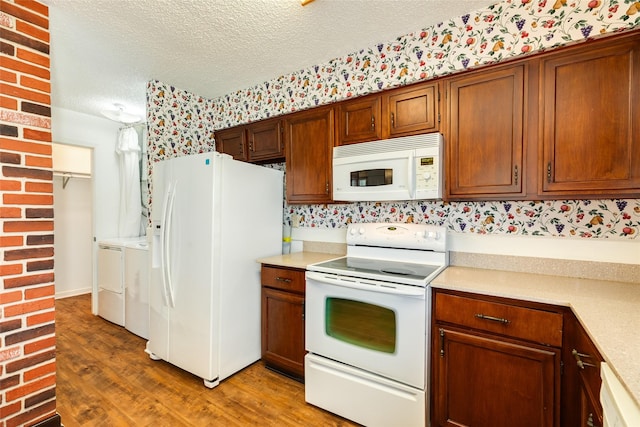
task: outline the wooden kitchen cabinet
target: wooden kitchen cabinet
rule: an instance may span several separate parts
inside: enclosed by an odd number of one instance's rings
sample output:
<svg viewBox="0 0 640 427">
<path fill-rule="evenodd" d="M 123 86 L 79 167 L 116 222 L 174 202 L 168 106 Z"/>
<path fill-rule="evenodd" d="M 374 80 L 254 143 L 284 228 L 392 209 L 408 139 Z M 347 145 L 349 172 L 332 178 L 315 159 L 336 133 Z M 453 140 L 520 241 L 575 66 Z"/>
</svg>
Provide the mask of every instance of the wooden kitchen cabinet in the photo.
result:
<svg viewBox="0 0 640 427">
<path fill-rule="evenodd" d="M 243 125 L 218 131 L 215 132 L 216 151 L 231 155 L 234 159 L 242 161 L 248 161 L 246 135 Z"/>
<path fill-rule="evenodd" d="M 439 130 L 440 117 L 439 110 L 439 82 L 428 82 L 395 89 L 385 92 L 382 97 L 382 113 L 385 120 L 386 130 L 384 138 L 388 138 L 434 132 Z"/>
<path fill-rule="evenodd" d="M 473 199 L 519 198 L 525 195 L 526 188 L 524 184 L 525 120 L 526 86 L 528 71 L 526 63 L 519 63 L 488 70 L 482 70 L 447 79 L 445 83 L 446 102 L 448 111 L 448 129 L 446 141 L 447 153 L 446 168 L 448 185 L 446 190 L 448 199 L 468 200 Z"/>
<path fill-rule="evenodd" d="M 332 151 L 334 143 L 334 112 L 332 108 L 322 107 L 293 114 L 284 120 L 285 132 L 286 174 L 286 197 L 288 203 L 326 203 L 332 201 Z"/>
<path fill-rule="evenodd" d="M 272 161 L 284 159 L 285 155 L 282 120 L 278 118 L 257 122 L 246 126 L 248 149 L 248 158 L 250 162 L 256 162 L 268 160 Z"/>
<path fill-rule="evenodd" d="M 558 426 L 560 421 L 560 375 L 563 315 L 552 307 L 498 298 L 435 289 L 433 302 L 434 324 L 432 332 L 432 426 L 473 426 L 477 427 L 524 426 Z"/>
<path fill-rule="evenodd" d="M 262 359 L 266 366 L 298 379 L 304 379 L 305 334 L 304 315 L 305 270 L 267 265 L 262 265 L 261 273 L 262 293 Z"/>
<path fill-rule="evenodd" d="M 284 160 L 284 149 L 282 120 L 278 118 L 261 121 L 246 125 L 220 130 L 215 133 L 216 147 L 217 151 L 232 155 L 234 159 L 242 161 L 253 162 L 278 161 Z"/>
<path fill-rule="evenodd" d="M 632 197 L 640 195 L 640 32 L 635 32 L 630 35 L 611 40 L 606 39 L 544 56 L 541 60 L 541 82 L 540 105 L 543 124 L 539 193 L 544 196 L 575 197 L 579 196 Z"/>
<path fill-rule="evenodd" d="M 338 145 L 343 145 L 378 140 L 382 138 L 381 105 L 381 95 L 374 95 L 347 101 L 340 102 L 337 107 L 337 113 Z"/>
<path fill-rule="evenodd" d="M 582 326 L 573 313 L 567 313 L 565 320 L 565 341 L 563 347 L 563 363 L 564 369 L 562 381 L 562 427 L 603 427 L 603 412 L 599 397 L 601 385 L 600 366 L 604 360 Z"/>
</svg>

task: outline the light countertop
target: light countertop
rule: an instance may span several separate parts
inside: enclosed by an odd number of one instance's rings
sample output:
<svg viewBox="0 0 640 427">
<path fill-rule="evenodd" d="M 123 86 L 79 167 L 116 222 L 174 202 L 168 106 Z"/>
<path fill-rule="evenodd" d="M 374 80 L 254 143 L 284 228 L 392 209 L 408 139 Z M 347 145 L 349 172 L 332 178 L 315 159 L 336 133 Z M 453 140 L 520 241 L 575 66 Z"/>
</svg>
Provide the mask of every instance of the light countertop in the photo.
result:
<svg viewBox="0 0 640 427">
<path fill-rule="evenodd" d="M 570 307 L 573 311 L 604 358 L 640 408 L 640 283 L 629 283 L 536 274 L 512 272 L 464 267 L 450 266 L 431 282 L 432 287 L 510 298 Z"/>
<path fill-rule="evenodd" d="M 333 259 L 344 256 L 344 255 L 316 252 L 311 252 L 305 251 L 303 252 L 299 252 L 262 258 L 258 259 L 257 262 L 264 264 L 276 265 L 277 266 L 305 269 L 308 265 Z"/>
</svg>

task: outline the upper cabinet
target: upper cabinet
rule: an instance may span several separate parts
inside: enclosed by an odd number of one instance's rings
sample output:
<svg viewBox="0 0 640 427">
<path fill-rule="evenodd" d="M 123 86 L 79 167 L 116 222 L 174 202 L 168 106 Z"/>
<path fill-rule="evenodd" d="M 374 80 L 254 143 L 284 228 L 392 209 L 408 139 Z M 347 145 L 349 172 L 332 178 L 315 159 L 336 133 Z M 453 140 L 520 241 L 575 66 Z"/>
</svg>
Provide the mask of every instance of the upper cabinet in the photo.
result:
<svg viewBox="0 0 640 427">
<path fill-rule="evenodd" d="M 247 126 L 247 136 L 249 161 L 258 161 L 285 158 L 282 119 L 271 119 L 269 120 L 261 121 Z"/>
<path fill-rule="evenodd" d="M 251 162 L 279 161 L 284 159 L 284 146 L 282 120 L 278 118 L 261 121 L 247 125 L 239 126 L 218 131 L 215 133 L 216 147 L 217 151 L 232 155 L 234 159 Z"/>
<path fill-rule="evenodd" d="M 338 117 L 337 130 L 338 145 L 342 145 L 419 134 L 439 131 L 439 84 L 435 82 L 429 82 L 395 89 L 381 93 L 338 103 L 336 109 Z"/>
<path fill-rule="evenodd" d="M 215 132 L 216 151 L 231 155 L 235 160 L 247 161 L 246 133 L 245 132 L 244 127 L 234 127 Z"/>
<path fill-rule="evenodd" d="M 540 163 L 539 193 L 546 196 L 638 196 L 640 192 L 640 35 L 636 33 L 634 37 L 625 37 L 612 41 L 605 40 L 544 57 L 541 61 L 541 82 L 540 104 L 542 123 L 542 151 Z"/>
<path fill-rule="evenodd" d="M 482 70 L 449 79 L 445 83 L 448 111 L 448 129 L 446 133 L 448 186 L 447 195 L 449 199 L 465 199 L 470 197 L 517 197 L 523 195 L 523 176 L 524 117 L 526 66 L 521 63 L 491 70 Z"/>
<path fill-rule="evenodd" d="M 382 139 L 381 100 L 380 95 L 375 95 L 342 102 L 338 104 L 337 108 L 338 120 L 337 129 L 339 145 L 343 145 Z"/>
<path fill-rule="evenodd" d="M 285 132 L 286 172 L 286 198 L 288 203 L 326 203 L 332 200 L 331 190 L 332 186 L 332 151 L 334 143 L 334 112 L 332 108 L 322 107 L 290 115 L 284 120 Z"/>
<path fill-rule="evenodd" d="M 397 89 L 385 93 L 382 98 L 383 114 L 388 130 L 388 138 L 439 131 L 439 96 L 438 83 L 431 82 Z"/>
</svg>

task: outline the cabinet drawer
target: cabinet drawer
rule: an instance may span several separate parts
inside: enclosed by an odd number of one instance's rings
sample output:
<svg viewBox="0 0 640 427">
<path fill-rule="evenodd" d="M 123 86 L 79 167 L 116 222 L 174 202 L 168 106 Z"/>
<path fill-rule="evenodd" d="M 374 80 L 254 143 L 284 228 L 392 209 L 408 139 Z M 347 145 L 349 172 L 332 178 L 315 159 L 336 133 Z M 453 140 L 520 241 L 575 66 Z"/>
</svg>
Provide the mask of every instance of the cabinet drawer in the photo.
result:
<svg viewBox="0 0 640 427">
<path fill-rule="evenodd" d="M 574 345 L 570 350 L 573 357 L 574 358 L 566 363 L 576 363 L 578 371 L 583 380 L 587 393 L 592 400 L 598 401 L 601 386 L 600 363 L 603 360 L 593 343 L 580 325 L 576 331 Z"/>
<path fill-rule="evenodd" d="M 281 267 L 272 267 L 263 265 L 261 271 L 261 285 L 283 290 L 304 293 L 305 287 L 305 270 L 293 269 Z"/>
<path fill-rule="evenodd" d="M 558 347 L 562 346 L 562 314 L 517 306 L 506 303 L 501 303 L 440 293 L 436 293 L 434 317 L 436 321 L 447 322 L 471 328 Z"/>
</svg>

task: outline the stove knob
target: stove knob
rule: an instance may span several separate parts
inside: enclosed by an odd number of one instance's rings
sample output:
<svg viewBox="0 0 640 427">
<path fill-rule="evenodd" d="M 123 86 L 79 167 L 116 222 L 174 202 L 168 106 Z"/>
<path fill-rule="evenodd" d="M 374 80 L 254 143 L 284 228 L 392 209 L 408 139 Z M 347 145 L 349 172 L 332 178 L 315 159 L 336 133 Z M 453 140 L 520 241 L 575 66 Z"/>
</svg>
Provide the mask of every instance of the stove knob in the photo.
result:
<svg viewBox="0 0 640 427">
<path fill-rule="evenodd" d="M 355 235 L 357 231 L 355 228 L 351 228 L 350 230 L 350 234 L 353 235 Z"/>
<path fill-rule="evenodd" d="M 415 233 L 416 238 L 421 239 L 419 238 L 423 238 L 425 236 L 425 232 L 419 231 Z"/>
<path fill-rule="evenodd" d="M 439 233 L 433 231 L 429 231 L 427 234 L 427 239 L 431 239 L 438 240 L 439 238 Z"/>
<path fill-rule="evenodd" d="M 365 232 L 365 230 L 362 226 L 358 231 L 360 235 L 363 235 Z"/>
</svg>

